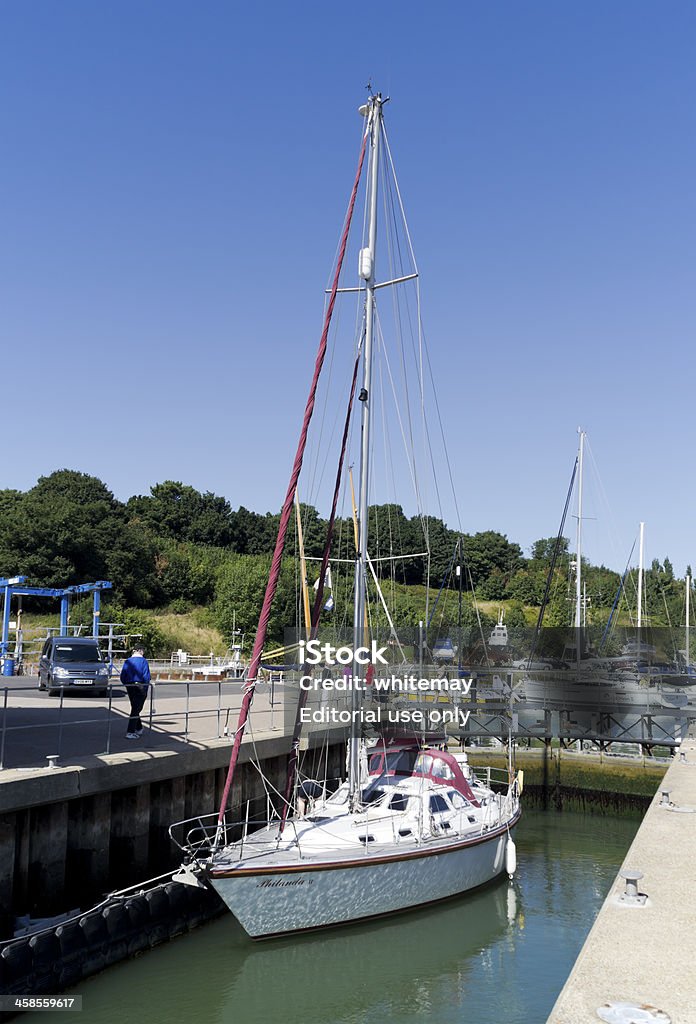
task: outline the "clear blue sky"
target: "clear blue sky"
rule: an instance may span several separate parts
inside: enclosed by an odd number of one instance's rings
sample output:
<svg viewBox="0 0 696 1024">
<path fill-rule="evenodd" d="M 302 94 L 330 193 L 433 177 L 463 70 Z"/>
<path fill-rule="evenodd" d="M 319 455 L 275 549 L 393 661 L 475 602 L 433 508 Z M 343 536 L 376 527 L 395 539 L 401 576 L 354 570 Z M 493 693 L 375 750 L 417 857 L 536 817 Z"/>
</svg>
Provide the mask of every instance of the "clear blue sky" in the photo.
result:
<svg viewBox="0 0 696 1024">
<path fill-rule="evenodd" d="M 392 96 L 387 118 L 422 276 L 424 317 L 443 407 L 450 413 L 452 451 L 466 530 L 499 529 L 524 546 L 556 531 L 574 456 L 578 424 L 587 430 L 602 482 L 588 488 L 587 555 L 620 568 L 643 518 L 648 559 L 670 555 L 679 573 L 696 555 L 692 525 L 696 486 L 693 464 L 696 182 L 696 6 L 687 2 L 384 3 L 372 5 L 93 0 L 6 0 L 0 5 L 1 193 L 0 319 L 6 431 L 1 486 L 27 489 L 38 476 L 64 466 L 96 474 L 122 499 L 172 477 L 263 512 L 280 507 L 321 322 L 323 294 L 354 169 L 365 82 Z"/>
</svg>

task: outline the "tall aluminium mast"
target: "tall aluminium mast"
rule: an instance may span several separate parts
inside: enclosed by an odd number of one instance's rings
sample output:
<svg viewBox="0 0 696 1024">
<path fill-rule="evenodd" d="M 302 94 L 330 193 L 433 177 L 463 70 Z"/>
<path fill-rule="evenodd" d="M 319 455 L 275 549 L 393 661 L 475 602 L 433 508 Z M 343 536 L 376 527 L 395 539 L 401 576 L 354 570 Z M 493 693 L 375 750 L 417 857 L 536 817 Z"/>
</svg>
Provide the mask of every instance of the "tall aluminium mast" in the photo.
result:
<svg viewBox="0 0 696 1024">
<path fill-rule="evenodd" d="M 582 654 L 582 630 L 584 623 L 583 611 L 585 602 L 583 591 L 582 572 L 582 532 L 583 510 L 583 471 L 585 432 L 578 428 L 579 440 L 577 463 L 578 480 L 577 503 L 576 559 L 576 585 L 574 622 L 575 634 L 576 660 L 579 664 Z"/>
<path fill-rule="evenodd" d="M 369 171 L 367 201 L 368 217 L 368 245 L 359 252 L 359 273 L 365 284 L 366 293 L 362 388 L 358 396 L 362 404 L 361 425 L 361 454 L 358 505 L 358 545 L 356 555 L 353 632 L 354 650 L 364 645 L 367 565 L 368 509 L 372 360 L 375 311 L 375 262 L 377 231 L 377 196 L 383 99 L 380 94 L 370 96 L 368 102 L 360 108 L 361 115 L 367 118 L 370 141 Z M 364 668 L 355 660 L 353 666 L 352 709 L 353 713 L 348 762 L 350 800 L 354 803 L 360 788 L 359 741 L 357 715 L 360 693 L 356 686 Z"/>
<path fill-rule="evenodd" d="M 686 670 L 688 674 L 690 662 L 690 652 L 689 648 L 690 640 L 690 603 L 691 577 L 688 573 L 685 579 L 685 631 L 685 660 Z"/>
<path fill-rule="evenodd" d="M 578 427 L 579 438 L 578 461 L 577 521 L 576 540 L 576 593 L 574 625 L 576 630 L 580 630 L 582 623 L 582 605 L 583 601 L 582 592 L 582 519 L 583 497 L 583 466 L 585 433 Z"/>
<path fill-rule="evenodd" d="M 638 640 L 640 645 L 640 631 L 642 627 L 643 609 L 643 588 L 644 566 L 644 533 L 645 523 L 640 521 L 639 528 L 639 560 L 638 583 L 638 599 L 637 618 Z M 640 655 L 640 647 L 639 648 L 639 657 Z"/>
</svg>

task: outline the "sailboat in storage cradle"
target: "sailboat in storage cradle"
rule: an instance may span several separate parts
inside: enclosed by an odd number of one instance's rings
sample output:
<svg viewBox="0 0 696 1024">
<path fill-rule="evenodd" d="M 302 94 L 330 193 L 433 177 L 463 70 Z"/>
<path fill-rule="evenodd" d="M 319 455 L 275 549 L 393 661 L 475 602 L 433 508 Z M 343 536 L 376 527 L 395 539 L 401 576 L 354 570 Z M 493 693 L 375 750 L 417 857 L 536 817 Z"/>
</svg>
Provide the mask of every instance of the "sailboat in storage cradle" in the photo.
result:
<svg viewBox="0 0 696 1024">
<path fill-rule="evenodd" d="M 365 120 L 359 163 L 340 244 L 336 270 L 298 448 L 280 520 L 278 537 L 248 673 L 223 796 L 218 814 L 173 824 L 169 832 L 186 853 L 185 865 L 175 878 L 188 884 L 208 884 L 216 890 L 250 936 L 260 938 L 363 920 L 440 901 L 483 885 L 501 873 L 515 871 L 515 852 L 511 834 L 519 819 L 521 781 L 510 766 L 499 786 L 492 786 L 490 768 L 482 782 L 471 769 L 464 752 L 448 752 L 444 736 L 391 735 L 366 748 L 358 728 L 352 728 L 347 750 L 347 779 L 332 793 L 325 786 L 299 793 L 297 781 L 304 690 L 300 691 L 283 798 L 276 817 L 243 834 L 227 820 L 228 801 L 259 671 L 270 611 L 276 586 L 324 354 L 364 158 L 368 155 L 366 244 L 359 253 L 360 286 L 365 301 L 362 337 L 357 354 L 327 537 L 311 618 L 310 637 L 317 637 L 352 407 L 361 408 L 359 493 L 355 517 L 356 539 L 353 621 L 353 679 L 366 672 L 356 653 L 366 645 L 366 589 L 368 572 L 374 572 L 367 550 L 373 336 L 376 318 L 375 290 L 389 283 L 375 280 L 375 261 L 380 153 L 384 143 L 383 97 L 372 94 L 360 111 Z M 354 687 L 350 695 L 355 720 L 363 694 Z"/>
</svg>

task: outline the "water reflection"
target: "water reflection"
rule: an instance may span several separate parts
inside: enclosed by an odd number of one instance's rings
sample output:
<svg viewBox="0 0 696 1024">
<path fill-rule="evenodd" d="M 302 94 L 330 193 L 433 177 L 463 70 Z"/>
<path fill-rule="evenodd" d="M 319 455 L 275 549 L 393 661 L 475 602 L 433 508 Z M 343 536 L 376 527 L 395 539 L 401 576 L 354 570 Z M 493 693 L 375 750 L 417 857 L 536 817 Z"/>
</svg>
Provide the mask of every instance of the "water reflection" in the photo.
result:
<svg viewBox="0 0 696 1024">
<path fill-rule="evenodd" d="M 426 1019 L 433 1024 L 528 1024 L 546 1019 L 636 829 L 637 821 L 554 812 L 527 812 L 517 833 L 519 873 L 512 887 L 505 878 L 480 891 L 437 907 L 378 922 L 257 944 L 251 943 L 231 915 L 138 959 L 117 966 L 79 987 L 89 1024 L 113 1024 L 138 1017 L 152 1024 L 190 1024 L 197 1021 L 244 1024 L 422 1024 Z M 23 1024 L 45 1024 L 38 1015 L 27 1015 Z"/>
<path fill-rule="evenodd" d="M 290 1019 L 320 1024 L 326 1021 L 363 1020 L 381 1005 L 389 1016 L 404 1020 L 417 1009 L 417 1016 L 429 1015 L 442 999 L 442 992 L 465 996 L 479 955 L 504 934 L 509 925 L 507 913 L 507 885 L 504 880 L 483 891 L 435 909 L 413 913 L 377 923 L 284 941 L 249 951 L 226 986 L 225 1006 L 245 1005 L 248 1024 L 278 1019 L 278 989 L 291 996 Z M 275 979 L 270 989 L 268 977 Z"/>
</svg>

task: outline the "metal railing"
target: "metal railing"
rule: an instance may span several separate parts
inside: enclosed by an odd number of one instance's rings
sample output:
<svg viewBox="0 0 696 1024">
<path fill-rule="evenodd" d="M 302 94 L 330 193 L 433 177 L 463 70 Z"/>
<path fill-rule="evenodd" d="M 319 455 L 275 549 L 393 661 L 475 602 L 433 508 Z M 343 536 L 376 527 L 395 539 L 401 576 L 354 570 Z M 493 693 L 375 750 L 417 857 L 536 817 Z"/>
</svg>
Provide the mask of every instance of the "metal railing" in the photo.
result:
<svg viewBox="0 0 696 1024">
<path fill-rule="evenodd" d="M 52 766 L 65 752 L 78 757 L 107 755 L 113 753 L 118 730 L 124 730 L 131 711 L 123 684 L 115 682 L 108 685 L 108 701 L 93 712 L 83 705 L 73 706 L 61 688 L 57 705 L 46 703 L 27 705 L 26 696 L 36 696 L 36 690 L 25 686 L 0 686 L 0 769 L 40 767 Z M 141 712 L 141 718 L 155 737 L 170 738 L 172 742 L 188 744 L 227 738 L 233 734 L 241 701 L 238 680 L 220 680 L 205 684 L 216 689 L 208 703 L 197 693 L 202 685 L 191 680 L 166 682 L 169 693 L 165 697 L 157 694 L 158 684 L 149 686 L 147 703 Z M 286 695 L 271 682 L 263 696 L 267 704 L 261 710 L 268 718 L 263 728 L 278 730 L 278 710 L 284 706 Z M 37 734 L 47 732 L 48 738 L 41 754 L 35 750 Z M 8 755 L 17 738 L 24 740 L 19 751 L 15 749 Z M 212 729 L 200 728 L 200 722 L 212 719 Z M 167 700 L 167 709 L 157 709 L 157 701 Z M 172 697 L 180 703 L 172 706 Z M 36 721 L 37 713 L 45 720 Z M 81 730 L 76 742 L 75 732 Z M 236 692 L 231 691 L 236 682 Z M 119 751 L 125 748 L 119 743 Z"/>
</svg>

